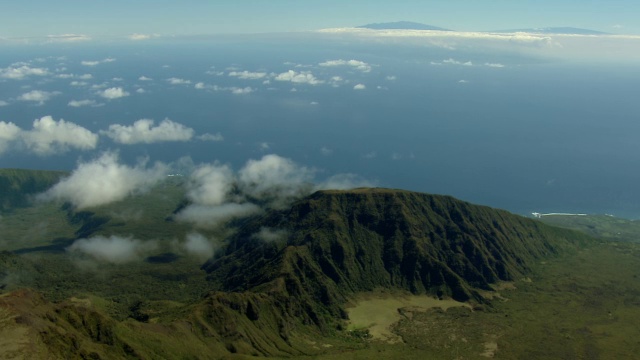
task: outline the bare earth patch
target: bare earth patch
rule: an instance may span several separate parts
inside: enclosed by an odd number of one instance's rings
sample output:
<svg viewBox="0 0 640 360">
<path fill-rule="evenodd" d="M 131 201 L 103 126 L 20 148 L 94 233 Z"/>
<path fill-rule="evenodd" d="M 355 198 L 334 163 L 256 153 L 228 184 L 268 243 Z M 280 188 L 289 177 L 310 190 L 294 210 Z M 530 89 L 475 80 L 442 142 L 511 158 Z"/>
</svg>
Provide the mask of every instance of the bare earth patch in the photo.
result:
<svg viewBox="0 0 640 360">
<path fill-rule="evenodd" d="M 349 324 L 349 330 L 364 329 L 368 329 L 372 338 L 392 343 L 401 342 L 401 338 L 391 331 L 391 326 L 402 319 L 403 315 L 398 311 L 402 308 L 411 308 L 412 311 L 425 311 L 432 308 L 441 308 L 445 310 L 449 308 L 461 306 L 470 308 L 470 305 L 453 300 L 441 300 L 425 295 L 422 296 L 404 295 L 393 296 L 389 295 L 377 295 L 368 297 L 364 296 L 352 307 L 346 308 L 350 319 Z"/>
</svg>

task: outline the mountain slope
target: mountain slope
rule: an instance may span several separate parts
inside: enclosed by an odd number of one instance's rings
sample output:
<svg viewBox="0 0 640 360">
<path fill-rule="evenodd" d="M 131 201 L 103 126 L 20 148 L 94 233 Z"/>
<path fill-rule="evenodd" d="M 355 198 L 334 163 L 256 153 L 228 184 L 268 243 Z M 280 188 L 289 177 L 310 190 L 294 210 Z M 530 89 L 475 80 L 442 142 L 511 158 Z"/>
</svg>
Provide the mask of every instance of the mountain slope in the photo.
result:
<svg viewBox="0 0 640 360">
<path fill-rule="evenodd" d="M 0 211 L 5 211 L 17 207 L 22 207 L 28 205 L 31 196 L 44 191 L 60 180 L 67 173 L 55 171 L 49 171 L 14 169 L 0 169 Z"/>
<path fill-rule="evenodd" d="M 272 212 L 245 225 L 231 240 L 225 254 L 210 260 L 203 267 L 209 274 L 209 279 L 218 290 L 228 292 L 263 292 L 288 296 L 299 300 L 314 323 L 321 327 L 333 323 L 332 319 L 345 316 L 342 305 L 354 293 L 381 288 L 407 290 L 415 294 L 429 294 L 463 301 L 484 302 L 476 289 L 490 289 L 489 284 L 521 277 L 538 260 L 573 247 L 587 238 L 579 234 L 555 228 L 502 211 L 463 202 L 450 197 L 382 189 L 361 189 L 350 191 L 320 191 L 296 203 L 289 210 Z"/>
</svg>

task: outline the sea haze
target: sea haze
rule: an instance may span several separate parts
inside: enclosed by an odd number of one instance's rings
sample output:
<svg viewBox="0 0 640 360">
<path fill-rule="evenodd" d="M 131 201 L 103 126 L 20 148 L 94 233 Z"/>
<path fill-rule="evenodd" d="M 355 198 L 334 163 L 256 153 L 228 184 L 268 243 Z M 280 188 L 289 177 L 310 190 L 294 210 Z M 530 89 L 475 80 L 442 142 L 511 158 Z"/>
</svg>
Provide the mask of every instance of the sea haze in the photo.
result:
<svg viewBox="0 0 640 360">
<path fill-rule="evenodd" d="M 188 156 L 196 163 L 222 162 L 239 169 L 246 161 L 274 153 L 316 170 L 319 179 L 340 173 L 353 173 L 379 186 L 453 195 L 459 199 L 506 209 L 516 213 L 555 212 L 607 213 L 630 218 L 640 218 L 640 127 L 637 91 L 640 78 L 638 67 L 553 59 L 514 52 L 493 52 L 391 42 L 359 41 L 324 36 L 297 37 L 282 35 L 153 40 L 133 43 L 13 46 L 0 53 L 0 68 L 5 70 L 0 87 L 0 120 L 29 131 L 34 120 L 46 116 L 73 123 L 100 135 L 97 147 L 87 150 L 71 148 L 54 154 L 36 154 L 14 142 L 0 149 L 0 167 L 73 170 L 79 161 L 92 160 L 105 151 L 117 151 L 122 162 L 135 163 L 144 158 L 151 162 L 175 163 Z M 103 133 L 113 124 L 129 126 L 139 119 L 153 119 L 156 125 L 167 118 L 195 131 L 192 140 L 125 145 L 114 141 Z M 7 71 L 22 67 L 46 69 L 46 74 L 30 74 L 13 79 Z M 129 95 L 111 99 L 99 95 L 111 87 Z M 39 100 L 27 100 L 32 90 L 47 93 Z M 206 133 L 206 140 L 196 139 Z"/>
</svg>

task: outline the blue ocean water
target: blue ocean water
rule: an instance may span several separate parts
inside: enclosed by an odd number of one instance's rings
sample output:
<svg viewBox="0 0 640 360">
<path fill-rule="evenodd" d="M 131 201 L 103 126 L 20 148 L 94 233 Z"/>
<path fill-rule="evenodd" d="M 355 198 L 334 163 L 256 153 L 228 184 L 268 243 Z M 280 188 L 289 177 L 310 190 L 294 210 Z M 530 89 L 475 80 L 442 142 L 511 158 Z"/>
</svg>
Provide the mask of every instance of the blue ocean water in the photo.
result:
<svg viewBox="0 0 640 360">
<path fill-rule="evenodd" d="M 532 212 L 568 212 L 607 213 L 630 218 L 640 218 L 640 142 L 640 105 L 637 98 L 640 72 L 631 67 L 548 60 L 520 55 L 448 50 L 439 48 L 352 42 L 245 36 L 241 37 L 121 44 L 13 47 L 0 53 L 0 69 L 19 61 L 30 61 L 30 67 L 66 68 L 58 73 L 93 74 L 84 86 L 70 86 L 71 79 L 31 76 L 22 80 L 4 79 L 0 81 L 0 99 L 9 104 L 0 108 L 0 121 L 10 121 L 27 130 L 35 119 L 47 115 L 75 123 L 97 133 L 114 123 L 129 125 L 140 118 L 169 119 L 193 128 L 197 134 L 221 133 L 225 141 L 211 142 L 198 141 L 121 146 L 102 136 L 97 150 L 68 152 L 44 157 L 13 149 L 0 155 L 0 166 L 72 170 L 80 159 L 89 160 L 101 151 L 118 150 L 123 161 L 133 163 L 143 156 L 152 161 L 174 162 L 187 155 L 197 163 L 219 161 L 239 168 L 247 161 L 272 152 L 318 170 L 319 179 L 338 173 L 355 173 L 381 186 L 452 195 L 464 200 L 506 209 L 523 215 Z M 324 83 L 314 85 L 277 81 L 274 75 L 288 71 L 309 72 Z M 15 100 L 24 92 L 34 89 L 58 93 L 41 105 Z M 124 88 L 131 96 L 113 100 L 101 99 L 90 85 Z M 351 66 L 323 67 L 319 63 L 337 59 L 362 61 L 372 66 L 368 73 Z M 257 81 L 229 76 L 231 70 L 272 73 Z M 91 99 L 104 106 L 68 107 L 69 100 Z M 228 90 L 211 90 L 214 85 L 221 89 L 251 87 L 250 94 L 237 95 Z M 89 67 L 80 61 L 108 59 L 116 60 Z M 188 79 L 189 84 L 171 85 L 168 78 Z M 356 84 L 364 84 L 365 90 L 353 90 Z M 343 79 L 332 86 L 332 76 Z M 140 75 L 154 80 L 140 82 Z M 194 88 L 201 81 L 207 89 Z"/>
</svg>

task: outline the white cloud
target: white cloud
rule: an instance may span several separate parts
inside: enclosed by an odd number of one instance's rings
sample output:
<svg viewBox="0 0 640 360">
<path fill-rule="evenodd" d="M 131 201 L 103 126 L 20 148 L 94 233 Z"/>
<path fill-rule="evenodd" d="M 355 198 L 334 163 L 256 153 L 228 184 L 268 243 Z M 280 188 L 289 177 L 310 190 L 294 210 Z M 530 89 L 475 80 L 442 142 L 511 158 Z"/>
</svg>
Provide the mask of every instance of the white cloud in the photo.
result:
<svg viewBox="0 0 640 360">
<path fill-rule="evenodd" d="M 24 64 L 20 64 L 20 66 L 14 66 L 18 64 L 13 64 L 12 66 L 5 68 L 0 68 L 0 77 L 10 79 L 22 79 L 26 77 L 34 75 L 37 76 L 44 76 L 49 75 L 49 70 L 45 68 L 33 68 L 29 66 Z"/>
<path fill-rule="evenodd" d="M 452 58 L 448 58 L 450 59 L 443 60 L 442 63 L 445 64 L 457 65 L 466 66 L 473 66 L 473 62 L 469 61 L 464 62 L 456 60 Z"/>
<path fill-rule="evenodd" d="M 275 80 L 280 81 L 288 81 L 294 83 L 306 84 L 315 85 L 321 84 L 324 82 L 317 79 L 312 73 L 308 71 L 298 72 L 291 70 L 289 70 L 286 72 L 275 75 Z"/>
<path fill-rule="evenodd" d="M 112 87 L 99 92 L 97 94 L 102 97 L 111 100 L 120 98 L 125 97 L 130 95 L 129 93 L 125 91 L 122 87 Z"/>
<path fill-rule="evenodd" d="M 33 121 L 33 130 L 21 132 L 21 139 L 29 150 L 39 155 L 49 155 L 55 153 L 64 152 L 71 148 L 86 150 L 95 149 L 98 142 L 98 136 L 85 128 L 70 122 L 67 122 L 62 119 L 56 121 L 50 116 L 46 116 Z"/>
<path fill-rule="evenodd" d="M 138 88 L 136 91 L 136 93 L 142 94 L 146 92 L 143 88 Z"/>
<path fill-rule="evenodd" d="M 12 123 L 0 122 L 0 153 L 4 152 L 12 145 L 21 146 L 34 153 L 41 156 L 64 152 L 72 148 L 87 150 L 93 149 L 97 146 L 98 136 L 90 131 L 76 124 L 62 120 L 56 121 L 50 116 L 46 116 L 39 119 L 34 120 L 32 130 L 24 131 Z"/>
<path fill-rule="evenodd" d="M 470 82 L 467 80 L 462 79 L 457 82 L 463 84 Z"/>
<path fill-rule="evenodd" d="M 398 79 L 397 78 L 396 76 L 386 76 L 386 80 L 390 81 L 394 81 Z"/>
<path fill-rule="evenodd" d="M 87 35 L 81 34 L 62 34 L 58 35 L 47 35 L 47 41 L 56 43 L 59 42 L 74 42 L 87 41 L 92 40 L 90 39 L 92 38 Z"/>
<path fill-rule="evenodd" d="M 205 89 L 206 87 L 204 83 L 203 82 L 199 82 L 194 85 L 195 90 L 196 89 Z"/>
<path fill-rule="evenodd" d="M 0 107 L 7 106 L 10 104 L 6 101 L 2 100 L 0 100 Z"/>
<path fill-rule="evenodd" d="M 68 106 L 73 107 L 96 106 L 97 104 L 95 100 L 71 100 L 68 104 Z"/>
<path fill-rule="evenodd" d="M 199 227 L 208 228 L 213 228 L 224 222 L 237 218 L 245 217 L 251 215 L 259 213 L 261 210 L 257 205 L 250 203 L 227 203 L 217 206 L 210 206 L 193 204 L 187 207 L 177 214 L 175 216 L 176 220 L 191 223 Z"/>
<path fill-rule="evenodd" d="M 232 94 L 239 95 L 249 94 L 255 91 L 250 87 L 241 88 L 235 87 L 230 88 Z"/>
<path fill-rule="evenodd" d="M 234 77 L 239 77 L 237 78 L 243 79 L 256 80 L 261 79 L 267 76 L 267 72 L 254 72 L 244 71 L 240 72 L 236 71 L 232 71 L 227 75 Z"/>
<path fill-rule="evenodd" d="M 96 66 L 103 63 L 108 63 L 116 61 L 116 59 L 114 58 L 106 58 L 102 60 L 88 61 L 81 61 L 81 64 L 85 66 Z"/>
<path fill-rule="evenodd" d="M 212 165 L 203 165 L 199 167 L 191 174 L 188 186 L 187 197 L 194 203 L 199 205 L 214 206 L 221 205 L 228 201 L 227 197 L 232 190 L 235 182 L 235 178 L 231 169 L 225 165 L 214 164 Z"/>
<path fill-rule="evenodd" d="M 20 95 L 17 99 L 21 101 L 30 101 L 39 103 L 41 106 L 45 102 L 49 100 L 54 96 L 60 94 L 59 92 L 52 92 L 37 90 L 33 90 L 31 91 Z"/>
<path fill-rule="evenodd" d="M 205 72 L 205 74 L 210 75 L 219 76 L 223 76 L 225 74 L 224 71 L 209 70 Z"/>
<path fill-rule="evenodd" d="M 137 79 L 140 81 L 151 81 L 154 79 L 145 76 L 141 76 Z"/>
<path fill-rule="evenodd" d="M 251 236 L 252 237 L 268 243 L 284 240 L 288 237 L 289 233 L 286 229 L 275 229 L 267 227 L 261 227 L 259 231 Z"/>
<path fill-rule="evenodd" d="M 157 243 L 154 241 L 142 241 L 128 237 L 110 236 L 112 237 L 97 236 L 89 239 L 81 239 L 74 242 L 71 246 L 67 248 L 67 251 L 73 253 L 81 253 L 90 256 L 99 261 L 116 264 L 121 264 L 138 260 L 153 251 L 157 249 Z"/>
<path fill-rule="evenodd" d="M 154 121 L 150 119 L 140 119 L 130 126 L 126 126 L 118 124 L 113 124 L 109 126 L 108 130 L 100 132 L 116 142 L 123 144 L 152 143 L 170 141 L 186 141 L 191 140 L 194 135 L 194 130 L 179 123 L 166 119 L 156 126 L 154 126 Z"/>
<path fill-rule="evenodd" d="M 500 63 L 485 63 L 484 65 L 488 67 L 498 68 L 502 68 L 506 66 Z"/>
<path fill-rule="evenodd" d="M 333 150 L 326 147 L 322 147 L 320 150 L 321 154 L 327 156 L 333 154 Z"/>
<path fill-rule="evenodd" d="M 346 174 L 338 174 L 330 177 L 324 181 L 319 184 L 315 186 L 315 190 L 347 190 L 362 187 L 371 187 L 375 185 L 371 182 L 366 180 L 357 175 L 348 173 Z"/>
<path fill-rule="evenodd" d="M 215 141 L 213 142 L 223 141 L 224 139 L 223 135 L 222 134 L 218 132 L 219 133 L 210 134 L 212 133 L 207 133 L 200 135 L 196 137 L 198 140 L 205 141 Z"/>
<path fill-rule="evenodd" d="M 0 155 L 9 148 L 12 143 L 16 140 L 21 132 L 21 129 L 12 122 L 8 122 L 0 121 Z"/>
<path fill-rule="evenodd" d="M 173 77 L 166 80 L 173 85 L 182 85 L 191 84 L 191 81 L 189 80 Z"/>
<path fill-rule="evenodd" d="M 337 60 L 330 60 L 325 62 L 319 63 L 320 66 L 327 67 L 345 66 L 349 66 L 357 70 L 364 72 L 370 72 L 372 68 L 371 65 L 365 62 L 357 60 L 344 60 L 341 59 Z"/>
<path fill-rule="evenodd" d="M 214 255 L 215 247 L 210 240 L 201 234 L 197 233 L 191 233 L 186 236 L 186 239 L 183 245 L 184 250 L 189 254 L 202 260 L 206 260 L 210 258 Z"/>
<path fill-rule="evenodd" d="M 243 168 L 238 173 L 239 186 L 243 193 L 257 199 L 269 201 L 275 206 L 282 206 L 292 199 L 301 195 L 309 192 L 315 171 L 315 170 L 298 165 L 291 160 L 274 154 L 264 156 L 259 160 L 249 160 Z"/>
<path fill-rule="evenodd" d="M 62 180 L 40 196 L 41 200 L 60 200 L 69 202 L 79 209 L 103 205 L 122 200 L 133 194 L 143 192 L 166 177 L 167 167 L 158 163 L 152 168 L 146 168 L 142 163 L 134 167 L 119 164 L 117 154 L 106 152 L 93 162 L 82 163 L 74 170 L 70 176 Z"/>
<path fill-rule="evenodd" d="M 69 84 L 72 86 L 84 86 L 88 85 L 88 83 L 83 81 L 73 81 Z"/>
<path fill-rule="evenodd" d="M 360 84 L 355 85 L 353 88 L 355 90 L 365 90 L 366 88 L 366 86 L 365 85 L 360 83 Z"/>
</svg>

